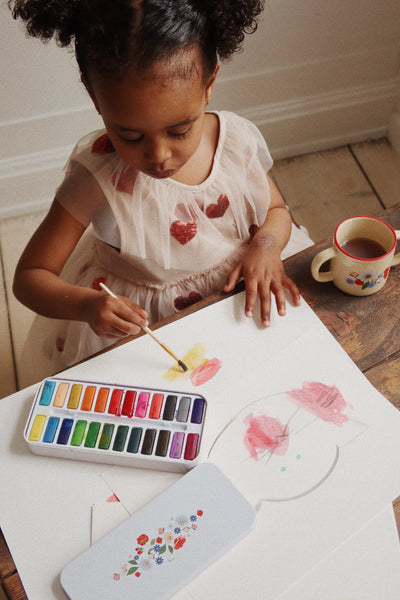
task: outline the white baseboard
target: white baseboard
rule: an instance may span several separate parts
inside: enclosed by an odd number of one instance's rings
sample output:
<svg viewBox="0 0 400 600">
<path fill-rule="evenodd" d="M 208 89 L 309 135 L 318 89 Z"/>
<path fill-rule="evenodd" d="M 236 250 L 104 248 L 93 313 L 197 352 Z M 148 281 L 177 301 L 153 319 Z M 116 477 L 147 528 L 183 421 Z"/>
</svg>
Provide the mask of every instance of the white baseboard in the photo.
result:
<svg viewBox="0 0 400 600">
<path fill-rule="evenodd" d="M 12 122 L 0 123 L 0 139 L 7 140 L 0 150 L 0 219 L 32 213 L 46 209 L 50 206 L 56 189 L 63 179 L 63 168 L 75 144 L 84 134 L 103 126 L 100 118 L 92 106 L 89 104 L 83 107 L 66 112 L 58 112 L 40 115 L 35 118 L 22 119 Z"/>
<path fill-rule="evenodd" d="M 272 102 L 259 106 L 240 107 L 237 112 L 250 119 L 258 126 L 265 137 L 275 159 L 284 158 L 327 149 L 350 143 L 391 135 L 392 145 L 397 144 L 400 152 L 400 113 L 396 111 L 399 105 L 399 83 L 396 79 L 305 96 L 279 102 Z M 62 169 L 74 143 L 85 133 L 102 125 L 98 117 L 89 107 L 78 111 L 49 115 L 27 122 L 22 121 L 0 125 L 0 133 L 9 136 L 8 155 L 0 156 L 0 219 L 37 211 L 48 207 L 62 178 Z M 39 140 L 35 149 L 26 144 L 26 140 Z M 236 85 L 242 88 L 244 84 L 237 81 Z M 32 152 L 23 151 L 28 146 Z M 56 143 L 62 139 L 62 145 Z"/>
<path fill-rule="evenodd" d="M 320 151 L 351 143 L 382 137 L 388 135 L 388 124 L 399 102 L 400 92 L 398 78 L 389 81 L 339 90 L 253 108 L 240 112 L 259 127 L 267 141 L 272 155 L 276 159 L 291 157 L 311 152 Z"/>
</svg>

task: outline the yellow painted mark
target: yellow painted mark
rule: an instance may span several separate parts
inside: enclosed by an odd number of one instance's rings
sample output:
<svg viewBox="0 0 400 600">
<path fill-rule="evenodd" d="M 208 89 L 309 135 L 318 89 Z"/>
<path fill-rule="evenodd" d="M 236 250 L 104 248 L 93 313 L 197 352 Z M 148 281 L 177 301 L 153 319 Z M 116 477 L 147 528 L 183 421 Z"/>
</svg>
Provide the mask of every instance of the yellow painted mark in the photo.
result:
<svg viewBox="0 0 400 600">
<path fill-rule="evenodd" d="M 206 357 L 207 351 L 207 345 L 204 343 L 197 343 L 180 359 L 184 362 L 188 368 L 188 372 L 183 372 L 180 366 L 177 364 L 171 367 L 163 376 L 163 378 L 169 381 L 175 381 L 177 378 L 186 379 L 190 376 L 191 371 L 200 365 L 208 361 Z"/>
</svg>

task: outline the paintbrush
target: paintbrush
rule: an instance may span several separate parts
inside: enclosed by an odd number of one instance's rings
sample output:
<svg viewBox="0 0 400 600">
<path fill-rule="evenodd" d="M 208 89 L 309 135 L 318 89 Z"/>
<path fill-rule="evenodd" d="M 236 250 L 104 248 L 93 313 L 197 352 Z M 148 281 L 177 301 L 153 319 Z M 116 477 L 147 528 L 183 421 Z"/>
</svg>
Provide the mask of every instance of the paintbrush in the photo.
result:
<svg viewBox="0 0 400 600">
<path fill-rule="evenodd" d="M 168 346 L 159 339 L 149 327 L 142 327 L 143 330 L 148 334 L 172 357 L 176 360 L 179 365 L 184 371 L 188 371 L 188 368 L 184 362 L 178 358 Z M 102 282 L 98 283 L 102 289 L 113 298 L 118 299 L 118 297 Z"/>
</svg>

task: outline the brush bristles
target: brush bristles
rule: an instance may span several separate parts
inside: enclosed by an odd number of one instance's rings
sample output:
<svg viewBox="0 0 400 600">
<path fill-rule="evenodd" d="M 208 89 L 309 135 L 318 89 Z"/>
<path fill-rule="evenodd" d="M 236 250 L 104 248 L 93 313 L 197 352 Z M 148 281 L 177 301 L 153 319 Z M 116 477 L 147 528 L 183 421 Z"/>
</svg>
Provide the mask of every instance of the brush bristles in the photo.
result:
<svg viewBox="0 0 400 600">
<path fill-rule="evenodd" d="M 179 365 L 185 372 L 188 371 L 188 368 L 183 361 L 179 360 L 178 363 Z"/>
</svg>

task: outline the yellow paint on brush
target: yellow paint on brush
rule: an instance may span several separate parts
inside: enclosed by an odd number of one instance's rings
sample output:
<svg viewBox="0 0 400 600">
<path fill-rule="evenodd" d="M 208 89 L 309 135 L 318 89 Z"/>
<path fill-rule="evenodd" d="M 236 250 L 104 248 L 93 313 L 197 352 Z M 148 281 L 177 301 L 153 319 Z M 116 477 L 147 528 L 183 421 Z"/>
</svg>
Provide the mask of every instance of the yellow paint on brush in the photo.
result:
<svg viewBox="0 0 400 600">
<path fill-rule="evenodd" d="M 183 372 L 179 365 L 174 365 L 164 374 L 163 378 L 169 381 L 173 381 L 179 378 L 187 378 L 190 376 L 190 372 L 200 365 L 208 361 L 206 357 L 207 351 L 207 345 L 204 343 L 196 343 L 185 355 L 181 360 L 185 363 L 188 368 L 188 372 Z"/>
</svg>

